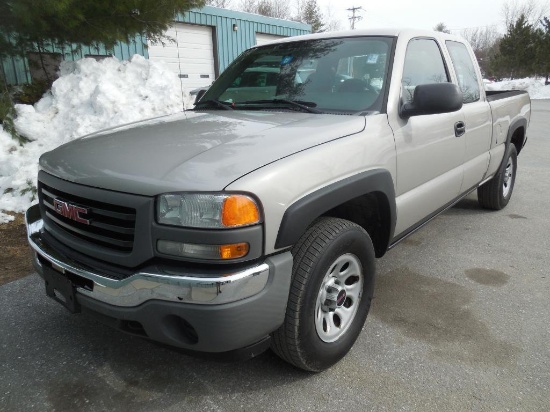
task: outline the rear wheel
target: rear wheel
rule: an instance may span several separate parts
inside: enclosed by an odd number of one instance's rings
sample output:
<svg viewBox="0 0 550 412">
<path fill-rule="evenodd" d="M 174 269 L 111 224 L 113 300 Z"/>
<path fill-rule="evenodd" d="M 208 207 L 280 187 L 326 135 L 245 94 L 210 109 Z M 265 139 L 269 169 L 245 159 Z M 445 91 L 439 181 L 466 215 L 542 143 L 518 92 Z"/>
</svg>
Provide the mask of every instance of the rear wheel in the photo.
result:
<svg viewBox="0 0 550 412">
<path fill-rule="evenodd" d="M 478 195 L 478 201 L 481 206 L 488 209 L 497 210 L 503 209 L 508 203 L 512 195 L 515 179 L 517 167 L 517 151 L 514 144 L 510 144 L 507 149 L 505 155 L 505 161 L 497 174 L 490 181 L 479 187 L 477 191 Z"/>
<path fill-rule="evenodd" d="M 374 285 L 374 249 L 369 236 L 363 228 L 346 220 L 334 218 L 321 218 L 310 227 L 293 249 L 294 262 L 291 289 L 284 324 L 273 334 L 272 349 L 283 359 L 302 369 L 310 371 L 321 371 L 331 366 L 344 357 L 354 344 L 362 328 L 370 307 Z"/>
</svg>

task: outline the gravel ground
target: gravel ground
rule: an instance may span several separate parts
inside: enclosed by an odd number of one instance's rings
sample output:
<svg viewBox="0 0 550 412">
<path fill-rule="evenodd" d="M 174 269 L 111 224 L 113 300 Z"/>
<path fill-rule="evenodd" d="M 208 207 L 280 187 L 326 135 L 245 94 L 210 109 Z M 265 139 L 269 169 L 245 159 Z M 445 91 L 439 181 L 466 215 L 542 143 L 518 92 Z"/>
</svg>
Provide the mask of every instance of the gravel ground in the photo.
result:
<svg viewBox="0 0 550 412">
<path fill-rule="evenodd" d="M 519 157 L 519 167 L 514 195 L 507 208 L 496 213 L 479 209 L 473 194 L 398 246 L 378 261 L 378 276 L 372 312 L 357 343 L 345 359 L 328 371 L 313 376 L 294 369 L 269 352 L 247 362 L 224 363 L 191 357 L 112 330 L 82 315 L 71 315 L 45 296 L 40 278 L 34 275 L 0 286 L 0 410 L 83 411 L 196 411 L 272 411 L 289 410 L 303 411 L 412 410 L 425 411 L 458 410 L 495 411 L 513 410 L 546 411 L 550 402 L 550 350 L 549 345 L 550 285 L 548 277 L 550 220 L 546 209 L 550 201 L 550 141 L 546 132 L 550 129 L 550 101 L 534 101 L 528 144 Z"/>
<path fill-rule="evenodd" d="M 22 214 L 17 214 L 14 221 L 4 224 L 0 224 L 0 285 L 4 284 L 28 275 L 34 271 L 31 261 L 31 252 L 27 242 L 24 218 Z"/>
</svg>

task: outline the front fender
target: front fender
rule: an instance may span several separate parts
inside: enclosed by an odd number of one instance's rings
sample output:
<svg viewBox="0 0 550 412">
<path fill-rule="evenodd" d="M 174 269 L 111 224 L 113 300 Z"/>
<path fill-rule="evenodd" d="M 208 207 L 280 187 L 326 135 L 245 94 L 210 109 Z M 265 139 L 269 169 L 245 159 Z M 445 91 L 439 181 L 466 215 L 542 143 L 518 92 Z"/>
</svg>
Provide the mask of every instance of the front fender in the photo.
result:
<svg viewBox="0 0 550 412">
<path fill-rule="evenodd" d="M 296 243 L 307 228 L 317 217 L 340 205 L 360 196 L 371 193 L 376 193 L 386 200 L 389 211 L 389 228 L 386 242 L 393 238 L 396 220 L 396 210 L 394 184 L 390 172 L 382 168 L 366 171 L 331 184 L 305 196 L 288 207 L 284 214 L 277 237 L 275 248 L 282 248 L 288 247 Z"/>
</svg>

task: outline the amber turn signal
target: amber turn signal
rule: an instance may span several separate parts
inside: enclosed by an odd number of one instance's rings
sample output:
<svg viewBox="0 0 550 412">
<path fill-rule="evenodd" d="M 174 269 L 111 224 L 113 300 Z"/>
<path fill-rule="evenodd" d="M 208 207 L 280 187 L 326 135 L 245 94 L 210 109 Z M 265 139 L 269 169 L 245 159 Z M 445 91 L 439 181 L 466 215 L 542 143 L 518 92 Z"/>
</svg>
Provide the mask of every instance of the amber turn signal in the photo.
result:
<svg viewBox="0 0 550 412">
<path fill-rule="evenodd" d="M 237 244 L 233 244 L 221 245 L 219 249 L 221 259 L 235 259 L 243 257 L 247 255 L 249 250 L 249 243 L 239 243 Z"/>
<path fill-rule="evenodd" d="M 252 199 L 243 195 L 231 195 L 224 200 L 222 211 L 222 224 L 227 227 L 243 226 L 255 224 L 260 221 L 260 215 L 258 207 Z"/>
</svg>

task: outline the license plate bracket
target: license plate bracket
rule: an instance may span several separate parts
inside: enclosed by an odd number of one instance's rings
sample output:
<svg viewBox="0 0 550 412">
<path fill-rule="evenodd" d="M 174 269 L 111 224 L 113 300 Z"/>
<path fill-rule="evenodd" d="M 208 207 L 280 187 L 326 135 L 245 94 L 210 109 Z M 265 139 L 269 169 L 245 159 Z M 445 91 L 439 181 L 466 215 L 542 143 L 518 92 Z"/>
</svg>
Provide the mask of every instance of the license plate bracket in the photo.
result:
<svg viewBox="0 0 550 412">
<path fill-rule="evenodd" d="M 77 313 L 81 311 L 80 305 L 76 299 L 76 289 L 74 285 L 68 277 L 50 268 L 45 267 L 43 273 L 47 295 L 62 305 L 72 313 Z"/>
</svg>

